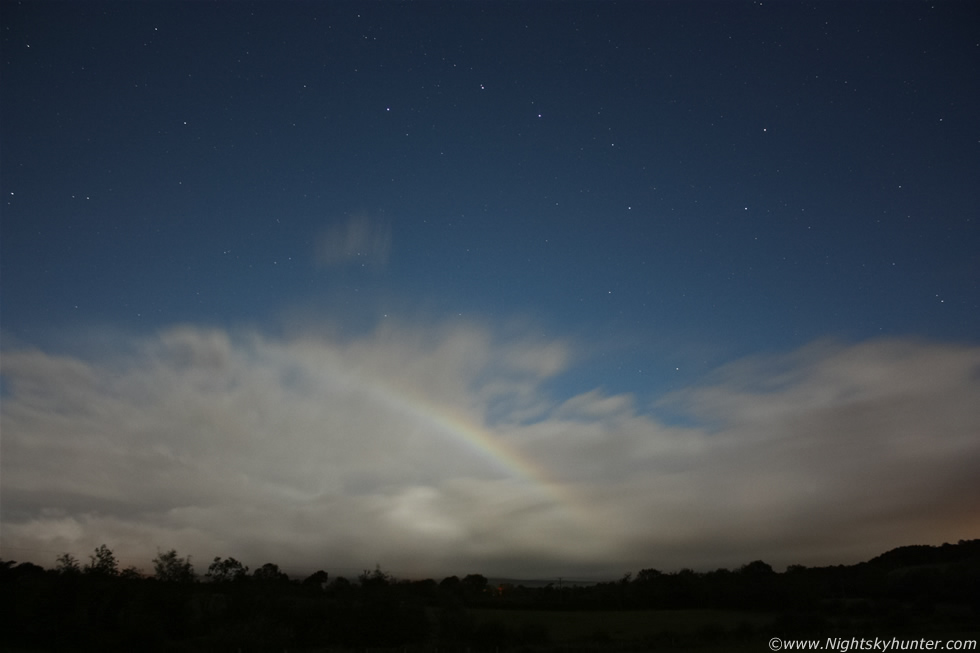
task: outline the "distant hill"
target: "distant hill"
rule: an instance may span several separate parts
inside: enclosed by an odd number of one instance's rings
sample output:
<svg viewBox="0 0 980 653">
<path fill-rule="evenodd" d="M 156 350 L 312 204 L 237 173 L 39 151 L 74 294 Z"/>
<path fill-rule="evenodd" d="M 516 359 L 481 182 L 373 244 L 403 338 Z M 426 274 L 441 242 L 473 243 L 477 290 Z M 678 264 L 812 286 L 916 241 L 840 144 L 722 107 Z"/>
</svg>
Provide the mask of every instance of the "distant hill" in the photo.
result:
<svg viewBox="0 0 980 653">
<path fill-rule="evenodd" d="M 973 540 L 961 540 L 955 545 L 947 543 L 939 546 L 917 545 L 898 547 L 875 557 L 865 564 L 890 570 L 902 568 L 927 565 L 931 566 L 958 563 L 969 561 L 980 561 L 980 539 Z"/>
</svg>

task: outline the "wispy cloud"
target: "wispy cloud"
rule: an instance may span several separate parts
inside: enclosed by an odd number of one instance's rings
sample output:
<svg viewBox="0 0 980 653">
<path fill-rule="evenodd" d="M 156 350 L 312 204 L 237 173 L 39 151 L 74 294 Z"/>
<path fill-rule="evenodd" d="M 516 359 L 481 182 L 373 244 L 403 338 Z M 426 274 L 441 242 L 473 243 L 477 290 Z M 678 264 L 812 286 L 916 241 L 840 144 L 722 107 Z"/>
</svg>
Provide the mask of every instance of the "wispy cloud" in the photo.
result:
<svg viewBox="0 0 980 653">
<path fill-rule="evenodd" d="M 345 222 L 335 224 L 326 228 L 318 235 L 316 242 L 315 261 L 319 267 L 331 267 L 355 264 L 378 270 L 386 267 L 391 250 L 392 236 L 391 227 L 387 223 L 361 215 L 350 218 Z"/>
<path fill-rule="evenodd" d="M 644 399 L 594 390 L 572 398 L 551 397 L 543 387 L 579 358 L 568 342 L 497 332 L 484 324 L 454 323 L 422 327 L 390 324 L 356 340 L 338 340 L 309 334 L 285 340 L 249 330 L 235 333 L 185 326 L 134 339 L 112 357 L 94 359 L 26 349 L 3 352 L 2 454 L 3 532 L 4 557 L 53 561 L 53 552 L 85 553 L 104 541 L 133 563 L 145 564 L 159 548 L 176 547 L 200 560 L 228 554 L 256 565 L 271 560 L 292 569 L 385 567 L 403 575 L 477 572 L 495 574 L 615 574 L 643 567 L 736 565 L 761 557 L 774 564 L 853 561 L 899 544 L 978 537 L 980 442 L 980 348 L 903 340 L 874 341 L 853 345 L 819 343 L 788 354 L 735 361 L 703 382 L 660 400 L 702 426 L 676 427 L 660 421 Z"/>
</svg>

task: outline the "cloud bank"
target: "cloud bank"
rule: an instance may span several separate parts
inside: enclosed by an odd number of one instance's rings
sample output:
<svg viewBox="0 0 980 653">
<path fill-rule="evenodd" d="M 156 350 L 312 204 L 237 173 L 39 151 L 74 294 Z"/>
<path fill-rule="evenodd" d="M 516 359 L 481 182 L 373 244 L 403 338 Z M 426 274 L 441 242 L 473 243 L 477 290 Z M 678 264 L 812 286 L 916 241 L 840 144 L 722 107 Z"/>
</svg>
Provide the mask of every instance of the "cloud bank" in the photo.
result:
<svg viewBox="0 0 980 653">
<path fill-rule="evenodd" d="M 596 389 L 567 399 L 549 395 L 546 383 L 574 365 L 579 353 L 572 343 L 497 331 L 485 325 L 461 322 L 426 326 L 386 325 L 361 338 L 342 340 L 311 331 L 289 338 L 184 326 L 133 339 L 111 355 L 81 357 L 29 349 L 5 350 L 2 360 L 2 557 L 51 565 L 62 551 L 82 557 L 105 541 L 125 563 L 146 568 L 157 551 L 173 547 L 202 564 L 216 556 L 233 556 L 255 567 L 271 560 L 298 574 L 321 568 L 349 575 L 378 564 L 404 578 L 481 572 L 488 575 L 612 577 L 647 566 L 663 569 L 733 567 L 760 557 L 775 565 L 856 562 L 898 545 L 980 537 L 980 412 L 980 348 L 909 340 L 883 340 L 847 345 L 820 342 L 787 354 L 741 360 L 718 370 L 700 384 L 652 402 Z M 688 416 L 683 427 L 656 417 L 667 410 Z"/>
</svg>

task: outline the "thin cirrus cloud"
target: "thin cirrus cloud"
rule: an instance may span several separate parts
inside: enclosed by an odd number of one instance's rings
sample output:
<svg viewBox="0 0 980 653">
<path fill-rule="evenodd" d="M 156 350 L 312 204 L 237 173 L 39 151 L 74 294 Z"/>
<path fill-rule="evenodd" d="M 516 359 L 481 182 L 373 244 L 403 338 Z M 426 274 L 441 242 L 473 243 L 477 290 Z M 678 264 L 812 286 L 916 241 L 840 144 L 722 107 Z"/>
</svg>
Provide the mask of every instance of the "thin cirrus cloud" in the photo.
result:
<svg viewBox="0 0 980 653">
<path fill-rule="evenodd" d="M 896 545 L 976 537 L 980 422 L 980 348 L 909 340 L 881 340 L 848 345 L 821 342 L 781 355 L 745 359 L 724 367 L 698 384 L 650 403 L 630 395 L 608 395 L 599 388 L 567 399 L 549 395 L 546 383 L 578 363 L 575 343 L 499 332 L 484 324 L 456 322 L 437 325 L 388 324 L 361 338 L 341 340 L 308 332 L 289 338 L 184 326 L 133 339 L 126 351 L 101 360 L 29 349 L 5 351 L 3 359 L 3 548 L 49 565 L 60 551 L 82 555 L 104 541 L 128 563 L 145 566 L 158 549 L 174 547 L 199 561 L 229 554 L 254 566 L 271 560 L 294 572 L 382 567 L 404 577 L 458 574 L 608 576 L 636 569 L 735 566 L 761 557 L 773 565 L 854 562 Z M 683 427 L 657 418 L 666 407 L 690 417 Z"/>
<path fill-rule="evenodd" d="M 315 260 L 318 267 L 336 267 L 348 265 L 362 265 L 371 269 L 380 270 L 386 267 L 391 252 L 392 234 L 390 224 L 362 215 L 357 215 L 343 222 L 334 224 L 322 230 L 316 239 Z"/>
</svg>

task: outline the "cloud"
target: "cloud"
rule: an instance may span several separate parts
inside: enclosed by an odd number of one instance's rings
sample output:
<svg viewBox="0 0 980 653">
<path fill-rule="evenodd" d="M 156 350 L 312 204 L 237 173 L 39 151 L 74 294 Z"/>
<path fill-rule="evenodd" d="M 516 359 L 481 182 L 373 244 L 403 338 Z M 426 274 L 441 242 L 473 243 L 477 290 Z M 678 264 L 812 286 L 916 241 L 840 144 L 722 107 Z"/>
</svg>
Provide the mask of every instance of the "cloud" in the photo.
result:
<svg viewBox="0 0 980 653">
<path fill-rule="evenodd" d="M 332 225 L 320 233 L 316 240 L 315 260 L 318 267 L 333 267 L 354 264 L 362 265 L 377 270 L 383 269 L 387 264 L 391 250 L 392 234 L 388 224 L 362 216 L 354 216 L 344 223 Z"/>
<path fill-rule="evenodd" d="M 547 383 L 582 358 L 570 343 L 463 322 L 424 325 L 386 324 L 360 338 L 341 340 L 309 331 L 292 338 L 182 326 L 123 342 L 117 352 L 94 359 L 25 348 L 5 351 L 2 360 L 2 556 L 51 564 L 59 552 L 82 556 L 104 541 L 127 563 L 146 567 L 158 549 L 174 547 L 198 561 L 230 555 L 256 566 L 271 560 L 300 574 L 321 567 L 348 575 L 376 564 L 403 576 L 473 573 L 516 575 L 617 575 L 642 568 L 735 566 L 760 557 L 775 565 L 855 562 L 897 545 L 978 537 L 980 441 L 980 347 L 887 339 L 850 345 L 818 343 L 787 354 L 738 360 L 691 387 L 649 405 L 632 395 L 607 395 L 599 389 L 567 398 L 549 396 Z M 669 425 L 656 417 L 661 407 L 686 413 L 692 426 Z"/>
</svg>

